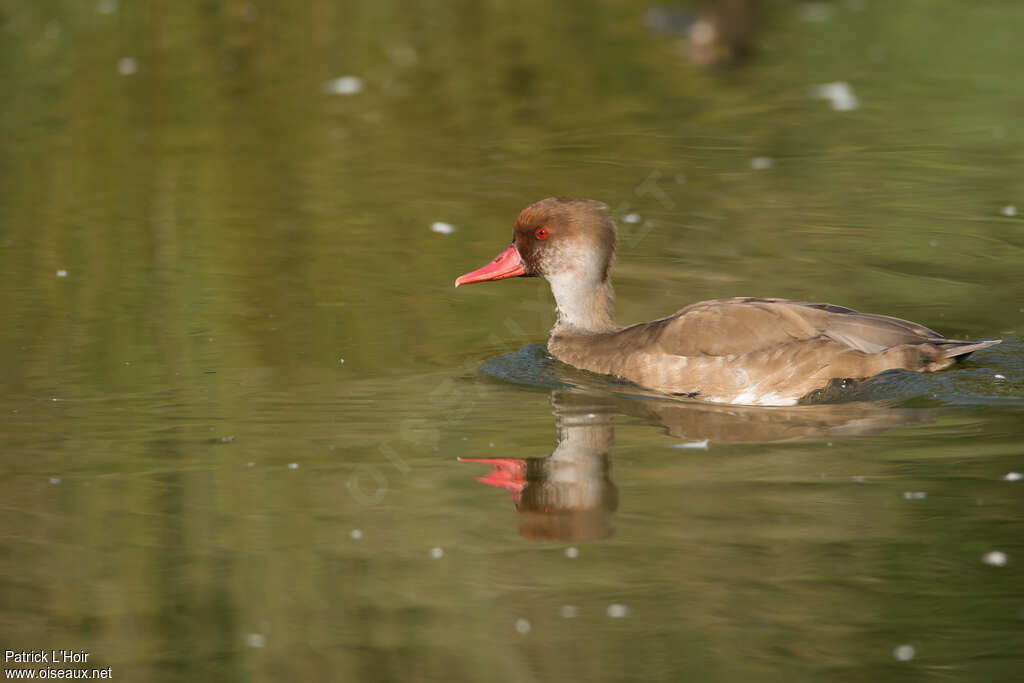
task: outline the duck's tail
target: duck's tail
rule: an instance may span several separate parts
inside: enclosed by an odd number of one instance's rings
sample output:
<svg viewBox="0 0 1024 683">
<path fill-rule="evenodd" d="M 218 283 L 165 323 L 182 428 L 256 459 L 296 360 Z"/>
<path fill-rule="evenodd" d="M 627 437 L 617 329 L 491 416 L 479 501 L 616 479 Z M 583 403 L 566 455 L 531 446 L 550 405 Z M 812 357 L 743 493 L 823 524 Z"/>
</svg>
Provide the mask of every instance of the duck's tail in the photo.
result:
<svg viewBox="0 0 1024 683">
<path fill-rule="evenodd" d="M 1001 343 L 1002 339 L 995 339 L 991 340 L 970 341 L 952 340 L 944 340 L 936 344 L 942 349 L 943 355 L 947 358 L 954 359 L 959 362 L 965 359 L 973 352 Z"/>
</svg>

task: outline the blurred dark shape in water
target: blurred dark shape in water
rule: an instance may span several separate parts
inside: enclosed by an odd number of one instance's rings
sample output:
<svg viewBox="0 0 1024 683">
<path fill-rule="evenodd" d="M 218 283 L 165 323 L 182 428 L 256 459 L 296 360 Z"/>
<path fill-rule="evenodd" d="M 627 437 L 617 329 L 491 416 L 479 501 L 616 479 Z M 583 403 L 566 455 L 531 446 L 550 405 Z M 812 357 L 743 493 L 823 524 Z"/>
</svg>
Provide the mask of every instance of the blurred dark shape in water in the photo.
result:
<svg viewBox="0 0 1024 683">
<path fill-rule="evenodd" d="M 836 437 L 876 434 L 895 427 L 931 421 L 928 411 L 889 409 L 869 404 L 848 404 L 781 408 L 746 407 L 632 397 L 581 389 L 555 389 L 549 395 L 555 413 L 558 444 L 550 456 L 543 458 L 459 458 L 463 462 L 490 464 L 494 470 L 476 480 L 510 491 L 517 512 L 522 516 L 519 534 L 531 540 L 587 541 L 604 539 L 612 535 L 611 515 L 618 509 L 619 494 L 611 475 L 611 456 L 615 439 L 615 417 L 621 415 L 636 418 L 642 424 L 658 426 L 677 439 L 715 443 L 749 443 L 814 440 Z"/>
<path fill-rule="evenodd" d="M 707 67 L 737 63 L 749 57 L 753 53 L 756 16 L 753 0 L 711 0 L 699 12 L 692 9 L 668 7 L 655 7 L 648 10 L 645 17 L 645 24 L 651 31 L 682 36 L 685 54 L 696 66 Z"/>
</svg>

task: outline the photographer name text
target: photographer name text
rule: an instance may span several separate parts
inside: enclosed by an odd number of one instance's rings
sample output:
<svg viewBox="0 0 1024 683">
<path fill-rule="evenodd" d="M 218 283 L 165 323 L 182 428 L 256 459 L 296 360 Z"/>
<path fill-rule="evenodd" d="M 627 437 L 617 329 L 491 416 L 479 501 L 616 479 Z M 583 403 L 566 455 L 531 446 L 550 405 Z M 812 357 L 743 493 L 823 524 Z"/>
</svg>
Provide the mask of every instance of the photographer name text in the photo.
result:
<svg viewBox="0 0 1024 683">
<path fill-rule="evenodd" d="M 53 663 L 57 664 L 76 663 L 86 663 L 90 655 L 86 651 L 63 650 L 43 650 L 21 651 L 5 650 L 5 663 Z"/>
</svg>

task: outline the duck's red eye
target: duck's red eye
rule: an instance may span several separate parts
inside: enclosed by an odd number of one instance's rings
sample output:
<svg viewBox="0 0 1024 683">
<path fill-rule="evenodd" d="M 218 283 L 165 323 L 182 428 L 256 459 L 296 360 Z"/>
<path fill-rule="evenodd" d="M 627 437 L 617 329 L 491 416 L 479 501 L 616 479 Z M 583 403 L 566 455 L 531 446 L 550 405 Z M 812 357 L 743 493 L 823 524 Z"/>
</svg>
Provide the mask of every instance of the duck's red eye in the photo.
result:
<svg viewBox="0 0 1024 683">
<path fill-rule="evenodd" d="M 545 228 L 541 227 L 536 230 L 535 234 L 538 239 L 544 239 L 548 237 L 548 232 Z"/>
</svg>

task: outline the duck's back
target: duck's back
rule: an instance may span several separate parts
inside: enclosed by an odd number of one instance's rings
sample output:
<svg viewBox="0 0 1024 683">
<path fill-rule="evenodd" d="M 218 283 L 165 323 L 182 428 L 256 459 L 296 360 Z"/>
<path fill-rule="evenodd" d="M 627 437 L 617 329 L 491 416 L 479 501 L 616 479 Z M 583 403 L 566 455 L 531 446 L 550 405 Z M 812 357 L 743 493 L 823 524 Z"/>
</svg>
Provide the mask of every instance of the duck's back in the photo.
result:
<svg viewBox="0 0 1024 683">
<path fill-rule="evenodd" d="M 666 393 L 693 394 L 705 400 L 744 404 L 789 405 L 835 378 L 865 378 L 890 369 L 925 371 L 942 370 L 973 351 L 995 344 L 998 340 L 974 342 L 949 339 L 922 325 L 892 317 L 861 313 L 836 305 L 761 298 L 734 298 L 698 302 L 668 317 L 602 334 L 576 334 L 563 330 L 554 330 L 547 346 L 555 357 L 575 367 L 617 376 Z"/>
</svg>

